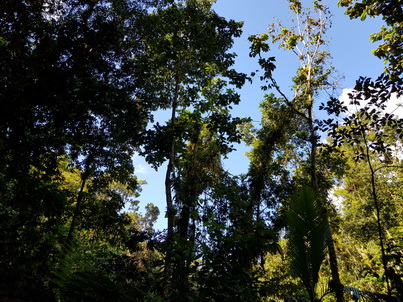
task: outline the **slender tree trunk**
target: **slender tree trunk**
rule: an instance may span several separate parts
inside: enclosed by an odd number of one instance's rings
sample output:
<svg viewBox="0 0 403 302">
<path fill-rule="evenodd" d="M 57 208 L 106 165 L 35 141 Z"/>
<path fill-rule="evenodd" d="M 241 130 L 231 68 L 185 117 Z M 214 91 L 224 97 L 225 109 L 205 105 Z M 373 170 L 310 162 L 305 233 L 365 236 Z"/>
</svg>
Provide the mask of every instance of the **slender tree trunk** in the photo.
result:
<svg viewBox="0 0 403 302">
<path fill-rule="evenodd" d="M 165 273 L 169 280 L 172 276 L 172 252 L 174 225 L 175 211 L 173 205 L 172 189 L 173 185 L 174 162 L 175 160 L 175 141 L 174 132 L 176 120 L 177 100 L 176 94 L 172 106 L 171 122 L 172 132 L 172 138 L 169 159 L 165 179 L 165 189 L 167 209 L 167 236 L 166 241 L 167 247 L 167 251 L 165 263 Z"/>
<path fill-rule="evenodd" d="M 178 242 L 178 249 L 176 249 L 180 257 L 174 261 L 175 267 L 172 278 L 175 287 L 180 288 L 181 295 L 180 300 L 183 296 L 187 296 L 189 289 L 189 282 L 190 268 L 193 258 L 195 242 L 195 219 L 191 213 L 196 210 L 198 197 L 202 190 L 205 184 L 199 173 L 201 173 L 200 168 L 207 163 L 200 162 L 198 155 L 199 149 L 201 129 L 197 124 L 194 128 L 194 135 L 189 144 L 191 147 L 186 151 L 189 158 L 181 165 L 180 178 L 180 182 L 176 188 L 176 193 L 177 203 L 182 207 L 178 218 L 176 234 Z"/>
<path fill-rule="evenodd" d="M 173 156 L 170 157 L 167 168 L 165 180 L 165 191 L 166 195 L 167 211 L 167 242 L 169 243 L 171 240 L 173 236 L 174 220 L 175 212 L 173 207 L 172 186 L 173 161 Z M 173 144 L 171 150 L 171 155 L 173 154 L 174 146 Z"/>
<path fill-rule="evenodd" d="M 87 157 L 85 165 L 85 171 L 82 172 L 80 189 L 77 196 L 75 209 L 74 210 L 68 233 L 66 240 L 64 244 L 64 249 L 66 249 L 68 244 L 70 243 L 73 237 L 73 234 L 76 228 L 78 218 L 82 209 L 82 206 L 84 198 L 84 190 L 85 186 L 90 174 L 91 165 L 94 157 L 94 156 L 93 152 Z"/>
<path fill-rule="evenodd" d="M 388 273 L 387 266 L 386 253 L 383 240 L 383 234 L 381 221 L 380 214 L 380 210 L 377 193 L 376 189 L 375 178 L 375 171 L 372 166 L 369 151 L 368 143 L 366 137 L 365 132 L 362 132 L 362 134 L 366 148 L 366 158 L 371 174 L 371 188 L 373 200 L 375 205 L 376 213 L 377 226 L 382 258 L 382 262 L 384 270 L 387 292 L 388 296 L 391 297 L 391 291 L 389 283 Z"/>
<path fill-rule="evenodd" d="M 179 79 L 176 75 L 174 80 L 175 84 L 172 101 L 171 118 L 170 120 L 171 124 L 171 143 L 169 156 L 165 179 L 165 189 L 167 209 L 167 224 L 166 251 L 166 257 L 164 267 L 167 284 L 165 290 L 165 296 L 168 297 L 172 294 L 173 286 L 172 282 L 173 270 L 173 263 L 174 259 L 173 255 L 174 241 L 174 227 L 175 213 L 172 190 L 173 190 L 175 175 L 174 171 L 175 167 L 176 149 L 175 138 L 176 111 L 178 106 L 179 92 Z"/>
<path fill-rule="evenodd" d="M 87 178 L 85 176 L 82 180 L 81 185 L 76 201 L 76 205 L 74 210 L 67 237 L 66 238 L 66 245 L 67 245 L 71 242 L 73 235 L 73 233 L 75 229 L 77 224 L 77 220 L 82 208 L 82 204 L 84 195 L 84 190 L 86 183 Z"/>
<path fill-rule="evenodd" d="M 337 302 L 344 302 L 344 296 L 340 279 L 339 274 L 338 264 L 336 251 L 329 219 L 328 206 L 324 205 L 325 212 L 329 225 L 329 238 L 328 249 L 330 268 L 332 279 L 333 287 L 335 291 L 336 299 Z M 316 171 L 316 163 L 317 141 L 317 137 L 313 122 L 312 101 L 308 111 L 308 121 L 310 132 L 310 141 L 311 145 L 310 164 L 311 184 L 315 191 L 318 192 L 319 188 L 317 180 Z M 309 97 L 312 99 L 312 96 Z"/>
</svg>

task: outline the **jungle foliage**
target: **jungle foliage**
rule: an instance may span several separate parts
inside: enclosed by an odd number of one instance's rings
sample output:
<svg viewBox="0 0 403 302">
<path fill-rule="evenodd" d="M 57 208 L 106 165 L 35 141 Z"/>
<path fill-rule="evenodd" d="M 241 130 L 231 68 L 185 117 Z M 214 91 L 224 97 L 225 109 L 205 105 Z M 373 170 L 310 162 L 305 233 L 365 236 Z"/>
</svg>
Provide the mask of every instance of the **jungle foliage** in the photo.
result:
<svg viewBox="0 0 403 302">
<path fill-rule="evenodd" d="M 350 104 L 343 103 L 335 96 L 324 93 L 339 87 L 326 45 L 326 34 L 331 25 L 331 13 L 324 1 L 316 0 L 309 6 L 299 0 L 287 0 L 295 22 L 291 24 L 277 20 L 266 33 L 249 36 L 251 57 L 256 59 L 262 69 L 256 73 L 244 74 L 233 69 L 236 55 L 230 51 L 234 41 L 242 32 L 242 22 L 227 20 L 215 13 L 212 0 L 24 0 L 3 0 L 0 9 L 0 301 L 338 301 L 365 299 L 372 301 L 398 301 L 403 299 L 402 151 L 403 119 L 389 111 L 389 104 L 403 95 L 401 48 L 401 1 L 338 1 L 351 18 L 381 16 L 387 25 L 372 35 L 372 41 L 382 41 L 373 54 L 385 60 L 385 73 L 375 80 L 362 76 L 349 96 Z M 138 198 L 144 181 L 137 178 L 133 163 L 134 154 L 142 156 L 154 168 L 165 174 L 166 230 L 153 229 L 161 210 L 150 202 L 140 215 Z M 261 89 L 267 93 L 260 104 L 261 120 L 259 127 L 249 119 L 231 116 L 231 109 L 242 101 L 238 89 L 260 74 Z M 275 77 L 276 62 L 270 51 L 274 45 L 294 54 L 299 61 L 291 88 L 280 87 Z M 250 146 L 248 172 L 234 176 L 224 169 L 223 160 L 242 142 Z M 161 109 L 170 113 L 167 121 L 156 120 L 153 115 Z"/>
</svg>

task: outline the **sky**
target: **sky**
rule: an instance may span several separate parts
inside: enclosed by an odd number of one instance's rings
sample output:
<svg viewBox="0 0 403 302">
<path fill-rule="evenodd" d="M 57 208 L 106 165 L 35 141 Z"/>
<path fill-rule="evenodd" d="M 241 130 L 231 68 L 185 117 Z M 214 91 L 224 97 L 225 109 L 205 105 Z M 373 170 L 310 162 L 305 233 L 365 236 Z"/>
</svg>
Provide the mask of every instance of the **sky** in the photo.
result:
<svg viewBox="0 0 403 302">
<path fill-rule="evenodd" d="M 324 2 L 329 3 L 332 14 L 332 27 L 328 32 L 329 43 L 327 46 L 332 56 L 332 64 L 340 77 L 344 77 L 338 90 L 338 95 L 345 95 L 348 90 L 354 87 L 356 80 L 361 76 L 376 77 L 383 72 L 383 64 L 381 60 L 372 55 L 371 50 L 376 47 L 369 39 L 370 34 L 378 32 L 382 24 L 381 19 L 368 19 L 364 22 L 357 20 L 352 20 L 344 14 L 344 9 L 336 6 L 333 1 Z M 259 69 L 256 58 L 249 58 L 249 45 L 248 37 L 257 34 L 267 33 L 268 25 L 273 24 L 273 18 L 277 18 L 286 24 L 294 17 L 288 10 L 288 3 L 284 0 L 218 0 L 212 7 L 216 12 L 227 19 L 244 22 L 243 35 L 235 40 L 232 51 L 238 55 L 234 67 L 237 71 L 249 74 Z M 154 228 L 161 230 L 166 228 L 165 209 L 164 181 L 166 165 L 161 166 L 158 173 L 140 157 L 134 156 L 135 172 L 139 180 L 146 180 L 147 184 L 143 185 L 140 197 L 140 212 L 149 203 L 153 203 L 159 207 L 161 214 Z M 252 84 L 248 83 L 238 92 L 241 96 L 241 103 L 233 108 L 232 115 L 242 117 L 251 117 L 257 124 L 260 120 L 259 103 L 263 100 L 265 92 L 260 89 L 261 83 L 256 79 Z M 273 44 L 269 56 L 275 56 L 277 69 L 274 73 L 274 77 L 284 91 L 290 91 L 291 81 L 299 64 L 294 55 L 279 49 Z M 224 168 L 234 175 L 248 172 L 248 160 L 244 153 L 249 149 L 243 145 L 237 145 L 237 150 L 229 155 L 228 159 L 224 160 Z M 165 112 L 160 112 L 155 115 L 157 120 L 161 120 L 170 116 Z M 303 0 L 304 4 L 312 1 Z"/>
</svg>

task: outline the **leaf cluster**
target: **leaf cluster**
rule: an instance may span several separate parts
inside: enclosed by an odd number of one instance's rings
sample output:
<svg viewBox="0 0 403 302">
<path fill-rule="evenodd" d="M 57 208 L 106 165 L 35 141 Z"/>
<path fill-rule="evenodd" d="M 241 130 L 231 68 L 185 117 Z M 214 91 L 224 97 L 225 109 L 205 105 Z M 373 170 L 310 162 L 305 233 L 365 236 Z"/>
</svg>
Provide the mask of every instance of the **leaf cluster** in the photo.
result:
<svg viewBox="0 0 403 302">
<path fill-rule="evenodd" d="M 349 18 L 360 18 L 363 22 L 367 16 L 372 17 L 376 17 L 381 16 L 386 25 L 381 27 L 380 31 L 371 35 L 371 41 L 376 42 L 381 41 L 381 44 L 373 51 L 376 56 L 384 60 L 385 65 L 385 73 L 389 75 L 392 79 L 398 79 L 402 72 L 402 50 L 401 46 L 402 36 L 403 13 L 401 1 L 368 0 L 361 1 L 341 0 L 337 4 L 343 7 L 347 7 L 345 13 L 351 17 Z"/>
</svg>

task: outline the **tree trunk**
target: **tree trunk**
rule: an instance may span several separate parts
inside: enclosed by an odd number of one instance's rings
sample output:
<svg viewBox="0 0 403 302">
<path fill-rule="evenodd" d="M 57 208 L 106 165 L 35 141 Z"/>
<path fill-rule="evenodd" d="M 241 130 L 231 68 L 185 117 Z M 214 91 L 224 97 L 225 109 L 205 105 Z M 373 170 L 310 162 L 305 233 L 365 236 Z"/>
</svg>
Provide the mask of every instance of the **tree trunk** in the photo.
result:
<svg viewBox="0 0 403 302">
<path fill-rule="evenodd" d="M 75 209 L 74 210 L 67 237 L 66 238 L 63 249 L 66 250 L 68 245 L 71 241 L 73 237 L 73 233 L 76 229 L 77 221 L 81 211 L 84 198 L 84 189 L 86 185 L 86 183 L 90 175 L 91 165 L 94 157 L 94 153 L 90 153 L 90 154 L 87 158 L 85 164 L 85 171 L 82 172 L 80 189 L 77 196 Z"/>
<path fill-rule="evenodd" d="M 175 213 L 173 205 L 172 189 L 173 183 L 172 178 L 173 178 L 175 155 L 175 143 L 174 130 L 176 121 L 177 97 L 175 94 L 175 99 L 172 105 L 171 124 L 172 130 L 171 147 L 165 180 L 165 189 L 167 209 L 167 236 L 166 240 L 167 250 L 165 262 L 165 271 L 167 280 L 170 280 L 172 276 L 172 253 L 173 241 L 174 223 Z"/>
<path fill-rule="evenodd" d="M 333 288 L 335 292 L 337 302 L 344 302 L 344 296 L 341 282 L 340 281 L 337 258 L 332 232 L 330 225 L 329 217 L 328 212 L 328 205 L 325 205 L 324 208 L 326 212 L 325 214 L 327 218 L 329 226 L 329 239 L 328 250 L 330 267 L 332 279 Z M 311 184 L 317 193 L 319 189 L 317 180 L 316 171 L 316 162 L 317 142 L 317 138 L 316 133 L 314 128 L 312 108 L 312 104 L 311 102 L 308 112 L 308 120 L 310 132 L 311 153 L 310 156 L 310 164 Z"/>
</svg>

